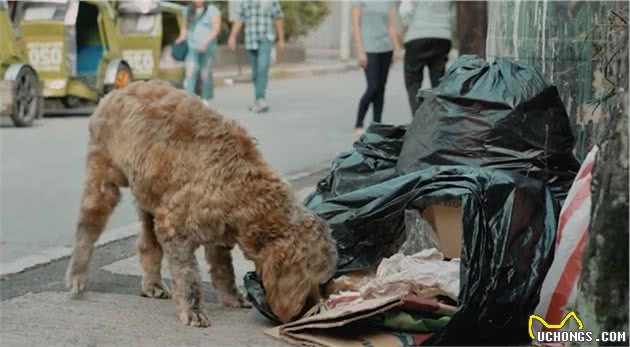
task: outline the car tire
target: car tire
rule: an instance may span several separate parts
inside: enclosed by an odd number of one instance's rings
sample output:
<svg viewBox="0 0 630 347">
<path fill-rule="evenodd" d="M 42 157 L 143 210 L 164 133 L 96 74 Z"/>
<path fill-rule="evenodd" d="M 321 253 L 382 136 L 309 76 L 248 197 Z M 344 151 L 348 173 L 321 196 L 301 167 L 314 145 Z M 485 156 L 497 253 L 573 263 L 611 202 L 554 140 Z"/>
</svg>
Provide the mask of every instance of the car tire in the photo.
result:
<svg viewBox="0 0 630 347">
<path fill-rule="evenodd" d="M 36 118 L 41 118 L 43 110 L 43 102 L 41 89 L 41 85 L 36 72 L 30 65 L 22 65 L 17 68 L 17 73 L 11 78 L 14 83 L 13 91 L 14 95 L 13 109 L 11 113 L 12 120 L 15 126 L 20 127 L 26 127 L 31 126 Z"/>
</svg>

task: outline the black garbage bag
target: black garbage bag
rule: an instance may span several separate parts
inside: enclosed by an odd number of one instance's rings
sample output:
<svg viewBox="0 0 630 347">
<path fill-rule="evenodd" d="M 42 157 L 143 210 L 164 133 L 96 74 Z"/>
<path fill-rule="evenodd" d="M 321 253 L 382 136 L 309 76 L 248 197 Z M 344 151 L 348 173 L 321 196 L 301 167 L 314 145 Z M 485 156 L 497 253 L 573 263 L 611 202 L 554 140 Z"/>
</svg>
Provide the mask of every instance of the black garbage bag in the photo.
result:
<svg viewBox="0 0 630 347">
<path fill-rule="evenodd" d="M 355 142 L 352 150 L 341 154 L 332 162 L 330 173 L 323 179 L 318 182 L 316 194 L 311 195 L 307 200 L 315 199 L 319 201 L 378 183 L 382 182 L 398 175 L 395 168 L 402 147 L 407 125 L 397 126 L 376 123 L 372 123 L 361 138 Z"/>
<path fill-rule="evenodd" d="M 508 172 L 461 166 L 437 166 L 388 180 L 381 183 L 328 199 L 323 202 L 307 206 L 329 222 L 339 250 L 338 274 L 365 268 L 379 261 L 404 233 L 404 210 L 409 209 L 420 209 L 437 201 L 460 200 L 463 212 L 463 246 L 461 258 L 461 289 L 458 301 L 459 310 L 444 331 L 434 336 L 431 343 L 440 344 L 493 344 L 520 343 L 528 341 L 527 325 L 529 316 L 537 303 L 541 285 L 553 257 L 558 208 L 556 201 L 544 182 Z M 265 310 L 264 295 L 260 295 L 260 286 L 246 284 L 250 297 L 257 301 L 256 308 Z M 274 316 L 268 310 L 265 316 Z"/>
<path fill-rule="evenodd" d="M 266 294 L 261 281 L 256 272 L 252 272 L 245 273 L 244 280 L 244 287 L 246 288 L 248 301 L 265 317 L 271 321 L 277 324 L 282 324 L 281 320 L 274 314 L 266 301 Z"/>
<path fill-rule="evenodd" d="M 574 146 L 574 138 L 571 131 L 570 122 L 556 87 L 546 82 L 541 72 L 534 66 L 516 63 L 504 58 L 498 58 L 494 63 L 488 63 L 475 56 L 462 56 L 451 65 L 438 86 L 432 90 L 421 90 L 418 95 L 425 100 L 417 110 L 407 133 L 397 166 L 400 173 L 409 173 L 435 165 L 463 165 L 512 171 L 547 182 L 559 202 L 563 200 L 579 168 L 579 164 L 572 153 Z"/>
</svg>

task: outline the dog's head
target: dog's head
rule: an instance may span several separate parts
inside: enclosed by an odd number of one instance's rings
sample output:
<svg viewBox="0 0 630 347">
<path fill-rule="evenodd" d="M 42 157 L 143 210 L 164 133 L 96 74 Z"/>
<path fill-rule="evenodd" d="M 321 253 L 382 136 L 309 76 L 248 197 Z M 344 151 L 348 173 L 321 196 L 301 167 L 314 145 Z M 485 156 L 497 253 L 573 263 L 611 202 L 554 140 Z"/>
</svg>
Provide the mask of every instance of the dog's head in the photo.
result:
<svg viewBox="0 0 630 347">
<path fill-rule="evenodd" d="M 306 310 L 319 302 L 321 295 L 320 290 L 333 276 L 336 268 L 337 260 L 337 251 L 335 242 L 331 239 L 329 226 L 320 218 L 307 211 L 299 210 L 294 215 L 291 221 L 291 229 L 286 239 L 276 240 L 263 264 L 262 273 L 263 285 L 265 289 L 268 303 L 276 316 L 285 322 L 296 318 Z"/>
</svg>

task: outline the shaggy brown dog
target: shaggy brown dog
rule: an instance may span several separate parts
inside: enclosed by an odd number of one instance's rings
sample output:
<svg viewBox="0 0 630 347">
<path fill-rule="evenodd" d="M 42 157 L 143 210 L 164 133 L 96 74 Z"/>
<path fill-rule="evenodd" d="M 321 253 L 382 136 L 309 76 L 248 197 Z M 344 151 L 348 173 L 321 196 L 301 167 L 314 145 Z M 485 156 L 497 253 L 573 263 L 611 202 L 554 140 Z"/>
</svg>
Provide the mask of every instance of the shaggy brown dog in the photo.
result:
<svg viewBox="0 0 630 347">
<path fill-rule="evenodd" d="M 337 259 L 336 248 L 324 221 L 300 207 L 286 182 L 266 164 L 252 139 L 243 127 L 210 110 L 197 98 L 175 89 L 162 81 L 133 82 L 123 90 L 115 91 L 102 99 L 89 121 L 90 139 L 87 161 L 85 188 L 81 206 L 73 255 L 67 271 L 66 280 L 73 293 L 84 291 L 88 263 L 95 243 L 120 197 L 119 187 L 129 187 L 135 198 L 142 223 L 138 252 L 143 269 L 142 286 L 144 295 L 151 297 L 169 297 L 168 289 L 162 286 L 160 267 L 164 253 L 174 280 L 172 292 L 177 314 L 183 323 L 194 326 L 206 326 L 210 324 L 202 309 L 202 299 L 199 274 L 194 252 L 200 246 L 204 246 L 212 281 L 224 304 L 231 307 L 241 307 L 245 302 L 236 289 L 230 249 L 237 243 L 247 259 L 253 261 L 262 280 L 271 309 L 283 322 L 295 318 L 311 300 L 319 300 L 319 285 L 331 278 Z"/>
</svg>

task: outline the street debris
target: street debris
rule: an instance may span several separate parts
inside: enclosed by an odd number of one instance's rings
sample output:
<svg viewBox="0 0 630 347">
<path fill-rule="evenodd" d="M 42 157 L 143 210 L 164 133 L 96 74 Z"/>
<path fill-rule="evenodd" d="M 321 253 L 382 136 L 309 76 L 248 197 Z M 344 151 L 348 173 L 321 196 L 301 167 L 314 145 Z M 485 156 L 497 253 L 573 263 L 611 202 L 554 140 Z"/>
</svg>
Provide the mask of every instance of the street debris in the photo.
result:
<svg viewBox="0 0 630 347">
<path fill-rule="evenodd" d="M 392 330 L 386 326 L 415 325 L 419 331 L 422 324 L 439 330 L 445 321 L 449 320 L 447 313 L 454 311 L 454 307 L 440 304 L 436 301 L 420 299 L 413 295 L 402 296 L 394 296 L 365 300 L 355 304 L 337 307 L 284 325 L 265 330 L 266 335 L 297 345 L 332 347 L 351 347 L 370 346 L 379 347 L 402 346 L 417 346 L 431 336 L 431 332 L 401 332 Z M 438 316 L 443 318 L 434 319 L 430 323 L 427 318 L 422 322 L 410 322 L 405 318 L 397 318 L 398 312 L 412 312 L 430 317 Z"/>
<path fill-rule="evenodd" d="M 445 295 L 456 301 L 459 291 L 459 275 L 460 269 L 459 260 L 445 261 L 442 254 L 435 249 L 429 249 L 410 256 L 404 256 L 399 253 L 382 261 L 379 266 L 375 277 L 359 288 L 362 298 L 376 298 L 395 294 L 402 295 L 413 293 L 420 297 L 434 297 L 440 295 Z"/>
<path fill-rule="evenodd" d="M 565 198 L 579 166 L 571 151 L 574 144 L 567 115 L 555 89 L 535 68 L 501 59 L 490 64 L 472 56 L 464 56 L 452 65 L 437 88 L 420 92 L 424 102 L 409 127 L 372 124 L 349 152 L 341 154 L 333 163 L 329 175 L 320 181 L 315 192 L 304 201 L 305 206 L 326 220 L 330 225 L 339 253 L 335 285 L 338 290 L 308 316 L 268 331 L 270 335 L 297 344 L 324 346 L 358 346 L 367 341 L 373 345 L 405 346 L 423 343 L 431 345 L 510 344 L 526 343 L 528 318 L 538 303 L 541 286 L 553 259 L 560 201 Z M 430 300 L 439 305 L 452 305 L 453 311 L 448 315 L 420 316 L 414 311 L 398 309 L 410 294 L 417 300 Z M 245 285 L 253 305 L 267 317 L 277 321 L 264 301 L 264 290 L 253 272 L 246 276 Z M 361 333 L 357 326 L 375 322 L 376 316 L 381 328 Z M 429 261 L 432 255 L 440 265 L 434 268 Z M 402 338 L 388 340 L 394 335 Z"/>
</svg>

